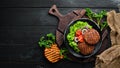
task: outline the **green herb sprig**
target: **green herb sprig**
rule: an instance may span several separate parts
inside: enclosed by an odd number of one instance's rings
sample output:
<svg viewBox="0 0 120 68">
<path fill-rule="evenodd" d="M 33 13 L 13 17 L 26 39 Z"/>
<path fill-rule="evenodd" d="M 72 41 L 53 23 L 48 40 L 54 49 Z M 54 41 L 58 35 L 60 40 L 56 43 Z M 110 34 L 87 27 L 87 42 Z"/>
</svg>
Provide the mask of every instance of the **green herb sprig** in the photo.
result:
<svg viewBox="0 0 120 68">
<path fill-rule="evenodd" d="M 38 43 L 40 47 L 46 47 L 44 48 L 48 47 L 46 48 L 50 47 L 51 44 L 55 43 L 55 36 L 51 33 L 47 34 L 46 36 L 42 36 L 39 41 Z"/>
<path fill-rule="evenodd" d="M 64 48 L 61 48 L 60 51 L 60 55 L 63 55 L 65 57 L 62 59 L 72 60 L 66 55 L 69 53 L 68 49 Z"/>
<path fill-rule="evenodd" d="M 107 22 L 105 20 L 102 24 L 101 21 L 105 16 L 106 18 L 107 12 L 108 11 L 103 10 L 98 13 L 93 12 L 90 8 L 86 8 L 86 15 L 87 15 L 89 19 L 93 20 L 97 20 L 96 21 L 101 30 L 103 30 L 103 28 L 107 27 Z"/>
</svg>

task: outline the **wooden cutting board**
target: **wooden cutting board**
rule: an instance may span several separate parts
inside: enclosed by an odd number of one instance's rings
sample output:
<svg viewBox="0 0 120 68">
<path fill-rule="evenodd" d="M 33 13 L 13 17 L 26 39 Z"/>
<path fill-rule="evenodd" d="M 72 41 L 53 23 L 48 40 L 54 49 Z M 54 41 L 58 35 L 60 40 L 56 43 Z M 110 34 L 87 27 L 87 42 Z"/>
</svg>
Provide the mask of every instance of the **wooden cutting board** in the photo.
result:
<svg viewBox="0 0 120 68">
<path fill-rule="evenodd" d="M 63 41 L 64 35 L 64 31 L 69 23 L 72 21 L 82 18 L 86 18 L 85 13 L 86 12 L 85 9 L 74 10 L 71 12 L 65 15 L 62 15 L 58 10 L 56 6 L 57 5 L 54 5 L 50 8 L 49 13 L 49 14 L 53 15 L 59 19 L 58 28 L 57 26 L 56 33 L 56 42 L 60 48 L 63 44 L 64 46 Z M 101 47 L 101 48 L 97 54 L 99 54 L 105 50 L 106 49 L 110 47 L 110 42 L 109 34 L 109 30 L 108 29 L 104 29 L 102 32 L 102 39 L 103 43 Z M 85 60 L 81 60 L 84 62 L 88 62 L 92 60 L 94 60 L 94 58 L 89 58 Z M 70 56 L 74 61 L 78 61 L 79 63 L 79 60 L 74 57 L 70 55 Z M 109 44 L 109 45 L 107 44 L 108 42 Z"/>
<path fill-rule="evenodd" d="M 63 38 L 64 30 L 65 30 L 67 25 L 72 21 L 80 18 L 83 17 L 86 11 L 84 9 L 82 10 L 74 10 L 71 12 L 65 15 L 62 15 L 58 10 L 56 6 L 57 5 L 53 5 L 50 9 L 49 12 L 50 14 L 55 16 L 59 19 L 58 28 L 56 30 L 56 43 L 60 46 L 61 46 L 63 42 Z"/>
</svg>

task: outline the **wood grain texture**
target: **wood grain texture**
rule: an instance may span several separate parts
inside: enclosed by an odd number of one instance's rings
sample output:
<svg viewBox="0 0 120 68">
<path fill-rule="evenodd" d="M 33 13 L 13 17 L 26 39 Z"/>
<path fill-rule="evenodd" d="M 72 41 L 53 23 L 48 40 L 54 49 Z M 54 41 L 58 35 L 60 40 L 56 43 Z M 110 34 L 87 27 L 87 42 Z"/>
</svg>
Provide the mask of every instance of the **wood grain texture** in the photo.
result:
<svg viewBox="0 0 120 68">
<path fill-rule="evenodd" d="M 0 3 L 1 6 L 0 7 L 50 7 L 54 4 L 55 4 L 59 7 L 105 7 L 108 8 L 106 7 L 116 8 L 117 7 L 117 3 L 115 2 L 113 1 L 115 0 L 1 0 Z"/>
<path fill-rule="evenodd" d="M 49 8 L 25 8 L 27 9 L 23 8 L 7 8 L 3 9 L 3 7 L 1 12 L 0 10 L 0 17 L 1 19 L 0 24 L 1 22 L 0 27 L 0 43 L 4 44 L 5 43 L 9 43 L 22 44 L 20 43 L 24 44 L 33 43 L 38 41 L 39 37 L 48 33 L 51 32 L 55 34 L 55 30 L 56 30 L 58 24 L 58 20 L 56 18 L 49 15 L 48 16 L 48 12 Z M 60 12 L 65 15 L 66 14 L 69 12 L 73 11 L 71 10 L 73 9 L 77 9 L 79 8 L 74 8 L 70 9 L 71 8 L 57 8 L 60 9 Z M 104 10 L 102 9 L 92 9 L 96 12 L 101 11 L 99 10 Z M 112 9 L 104 9 L 107 10 L 114 10 Z M 117 9 L 116 10 L 117 12 Z"/>
<path fill-rule="evenodd" d="M 2 26 L 1 28 L 0 26 L 1 31 L 0 29 L 0 36 L 1 40 L 0 38 L 0 44 L 7 44 L 5 43 L 10 44 L 31 44 L 37 42 L 38 42 L 40 37 L 45 35 L 46 34 L 52 32 L 50 33 L 55 33 L 56 26 Z"/>
<path fill-rule="evenodd" d="M 0 8 L 1 9 L 0 14 L 0 19 L 1 17 L 0 24 L 1 22 L 0 26 L 10 26 L 8 27 L 17 26 L 52 26 L 50 25 L 54 26 L 52 25 L 57 26 L 58 24 L 58 19 L 48 14 L 48 12 L 50 8 Z M 58 8 L 58 9 L 62 15 L 66 15 L 68 13 L 74 11 L 72 10 L 83 9 L 81 8 Z M 99 9 L 95 8 L 97 9 L 94 8 L 90 8 L 95 12 L 99 12 L 101 10 L 108 10 L 106 11 L 114 10 L 111 8 L 110 8 L 104 9 L 106 8 L 101 9 L 97 8 Z M 115 10 L 118 12 L 118 9 L 114 9 Z"/>
<path fill-rule="evenodd" d="M 72 67 L 79 68 L 93 68 L 94 66 L 94 62 L 90 63 L 86 63 L 82 64 L 72 62 L 65 60 L 63 61 L 62 59 L 60 62 L 53 64 L 49 63 L 45 58 L 43 55 L 43 49 L 39 47 L 37 43 L 40 37 L 46 34 L 51 32 L 55 34 L 55 31 L 57 27 L 58 23 L 58 19 L 54 17 L 49 15 L 48 12 L 50 8 L 53 4 L 56 4 L 61 13 L 64 15 L 73 10 L 87 8 L 85 7 L 90 7 L 93 11 L 97 12 L 104 9 L 108 11 L 113 10 L 119 11 L 118 10 L 117 6 L 118 4 L 117 0 L 116 2 L 112 0 L 71 0 L 0 0 L 0 41 L 0 68 L 41 68 L 74 68 Z"/>
<path fill-rule="evenodd" d="M 19 8 L 0 8 L 2 10 L 0 11 L 1 25 L 0 26 L 5 26 L 3 25 L 7 26 L 5 25 L 9 26 L 13 25 L 11 26 L 15 25 L 13 26 L 19 25 L 23 25 L 21 26 L 26 25 L 57 25 L 57 20 L 52 17 L 48 15 L 48 12 L 49 8 L 21 8 L 17 7 Z M 67 13 L 72 11 L 73 10 L 78 9 L 82 9 L 80 8 L 58 8 L 63 15 L 67 14 Z M 101 9 L 96 7 L 96 9 L 92 9 L 96 12 L 104 9 L 109 11 L 110 10 L 114 10 L 112 9 L 110 7 L 106 8 L 101 8 Z M 115 10 L 118 11 L 116 8 Z M 50 21 L 51 19 L 51 23 Z M 46 17 L 48 18 L 45 18 Z"/>
</svg>

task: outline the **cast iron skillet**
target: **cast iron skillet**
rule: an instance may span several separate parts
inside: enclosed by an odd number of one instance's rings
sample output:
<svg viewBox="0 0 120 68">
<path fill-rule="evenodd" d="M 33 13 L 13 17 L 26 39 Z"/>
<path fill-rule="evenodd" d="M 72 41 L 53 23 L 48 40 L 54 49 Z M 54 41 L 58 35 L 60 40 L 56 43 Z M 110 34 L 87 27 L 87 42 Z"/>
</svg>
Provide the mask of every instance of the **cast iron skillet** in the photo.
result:
<svg viewBox="0 0 120 68">
<path fill-rule="evenodd" d="M 65 30 L 64 35 L 64 43 L 66 47 L 72 55 L 78 58 L 88 58 L 95 55 L 99 50 L 101 46 L 102 42 L 102 36 L 101 31 L 98 25 L 93 21 L 86 18 L 83 18 L 70 22 Z M 95 47 L 94 51 L 90 54 L 88 55 L 82 55 L 81 53 L 77 53 L 73 50 L 74 49 L 70 47 L 67 39 L 67 35 L 69 32 L 70 26 L 74 25 L 77 21 L 81 21 L 88 22 L 88 24 L 92 26 L 92 28 L 96 29 L 99 33 L 100 35 L 100 39 L 98 43 L 94 45 Z"/>
</svg>

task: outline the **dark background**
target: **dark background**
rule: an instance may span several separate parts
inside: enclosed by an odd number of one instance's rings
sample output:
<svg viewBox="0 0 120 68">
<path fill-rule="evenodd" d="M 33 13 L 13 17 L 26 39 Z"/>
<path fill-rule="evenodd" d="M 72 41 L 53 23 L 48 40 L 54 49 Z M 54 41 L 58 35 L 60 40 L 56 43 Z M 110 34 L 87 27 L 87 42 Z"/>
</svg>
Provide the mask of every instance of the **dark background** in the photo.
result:
<svg viewBox="0 0 120 68">
<path fill-rule="evenodd" d="M 40 37 L 46 34 L 51 32 L 55 34 L 55 31 L 57 27 L 58 22 L 57 18 L 54 17 L 48 14 L 48 12 L 50 8 L 55 3 L 62 14 L 66 14 L 69 12 L 70 12 L 75 9 L 91 8 L 93 11 L 98 12 L 104 9 L 108 11 L 112 10 L 116 10 L 118 13 L 118 5 L 120 2 L 119 0 L 0 0 L 0 68 L 74 68 L 93 68 L 94 66 L 94 60 L 93 62 L 83 63 L 77 63 L 65 60 L 59 61 L 58 63 L 52 64 L 47 61 L 44 57 L 43 54 L 43 49 L 39 47 L 37 43 Z"/>
</svg>

